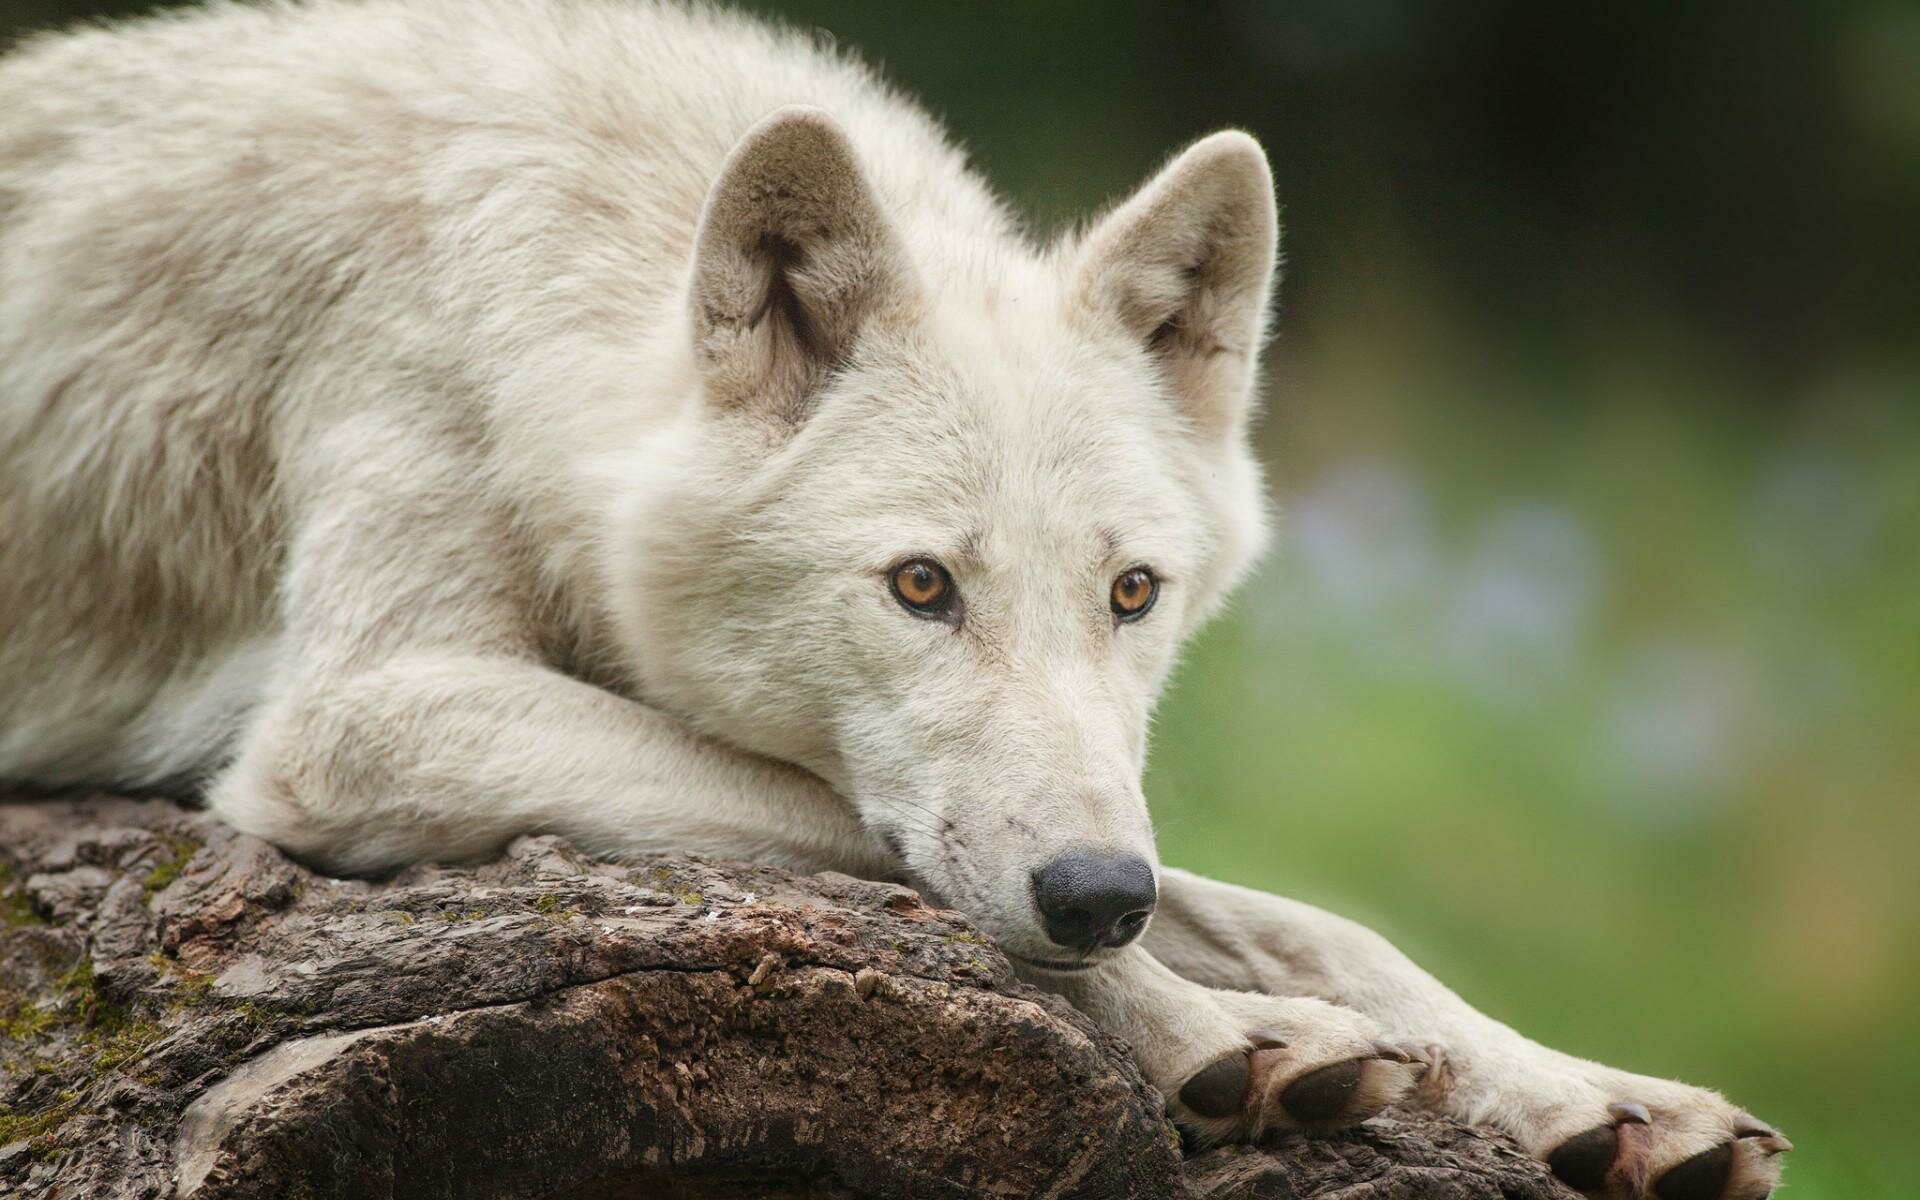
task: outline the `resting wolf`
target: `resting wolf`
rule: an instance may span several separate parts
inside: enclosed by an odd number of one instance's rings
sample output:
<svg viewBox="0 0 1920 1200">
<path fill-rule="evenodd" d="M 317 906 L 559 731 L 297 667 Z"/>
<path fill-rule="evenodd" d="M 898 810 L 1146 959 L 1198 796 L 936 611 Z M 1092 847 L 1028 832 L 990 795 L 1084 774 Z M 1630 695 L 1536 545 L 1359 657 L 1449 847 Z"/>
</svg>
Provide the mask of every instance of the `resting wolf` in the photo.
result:
<svg viewBox="0 0 1920 1200">
<path fill-rule="evenodd" d="M 1083 233 L 1035 246 L 927 116 L 856 64 L 796 36 L 723 13 L 604 0 L 317 0 L 308 4 L 219 8 L 31 42 L 0 69 L 0 777 L 43 784 L 195 788 L 226 821 L 341 873 L 489 852 L 517 833 L 555 831 L 600 854 L 687 849 L 913 881 L 978 920 L 1025 973 L 1127 1040 L 1183 1127 L 1203 1141 L 1355 1122 L 1404 1097 L 1504 1130 L 1590 1193 L 1685 1200 L 1766 1195 L 1787 1142 L 1713 1093 L 1556 1054 L 1474 1010 L 1372 933 L 1314 908 L 1158 866 L 1140 783 L 1149 711 L 1181 644 L 1246 573 L 1262 541 L 1263 489 L 1245 438 L 1276 256 L 1276 209 L 1261 147 L 1237 131 L 1201 139 Z"/>
</svg>

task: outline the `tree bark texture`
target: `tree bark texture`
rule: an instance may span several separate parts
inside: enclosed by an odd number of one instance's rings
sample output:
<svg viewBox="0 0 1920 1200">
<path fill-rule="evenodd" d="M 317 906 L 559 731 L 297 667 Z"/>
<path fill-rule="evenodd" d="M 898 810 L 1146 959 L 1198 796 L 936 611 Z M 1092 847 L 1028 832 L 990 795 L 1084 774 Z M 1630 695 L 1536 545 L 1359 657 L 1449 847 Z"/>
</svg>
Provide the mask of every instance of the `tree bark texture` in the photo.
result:
<svg viewBox="0 0 1920 1200">
<path fill-rule="evenodd" d="M 204 815 L 158 799 L 95 798 L 0 802 L 0 1196 L 33 1198 L 615 1200 L 644 1197 L 1303 1197 L 1570 1200 L 1545 1172 L 1498 1137 L 1419 1113 L 1395 1111 L 1346 1133 L 1188 1155 L 1125 1048 L 1055 997 L 1019 983 L 998 951 L 958 913 L 931 908 L 907 887 L 686 856 L 614 864 L 590 859 L 555 837 L 525 837 L 485 865 L 415 868 L 383 882 L 328 879 Z"/>
</svg>

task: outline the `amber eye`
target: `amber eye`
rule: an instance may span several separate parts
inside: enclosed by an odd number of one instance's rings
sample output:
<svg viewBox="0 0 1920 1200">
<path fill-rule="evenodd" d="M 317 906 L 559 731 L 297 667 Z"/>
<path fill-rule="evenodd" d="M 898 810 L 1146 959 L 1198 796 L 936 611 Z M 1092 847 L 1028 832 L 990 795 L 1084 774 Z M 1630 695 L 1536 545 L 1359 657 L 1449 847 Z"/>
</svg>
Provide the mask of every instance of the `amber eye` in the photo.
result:
<svg viewBox="0 0 1920 1200">
<path fill-rule="evenodd" d="M 1116 577 L 1112 586 L 1110 600 L 1112 612 L 1122 621 L 1136 620 L 1145 614 L 1152 606 L 1157 596 L 1158 580 L 1146 567 L 1133 567 Z"/>
<path fill-rule="evenodd" d="M 917 558 L 908 560 L 894 569 L 890 578 L 893 594 L 902 605 L 917 615 L 936 617 L 944 616 L 952 606 L 954 591 L 951 576 L 943 566 L 931 559 Z"/>
</svg>

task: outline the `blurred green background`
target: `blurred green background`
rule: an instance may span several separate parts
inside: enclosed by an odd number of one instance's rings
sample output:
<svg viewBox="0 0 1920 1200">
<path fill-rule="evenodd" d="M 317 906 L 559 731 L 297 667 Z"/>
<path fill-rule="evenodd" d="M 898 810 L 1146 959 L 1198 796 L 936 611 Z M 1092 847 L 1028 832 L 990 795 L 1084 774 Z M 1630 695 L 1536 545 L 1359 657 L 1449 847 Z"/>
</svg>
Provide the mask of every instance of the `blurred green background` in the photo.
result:
<svg viewBox="0 0 1920 1200">
<path fill-rule="evenodd" d="M 1250 128 L 1271 148 L 1284 207 L 1287 265 L 1262 441 L 1283 523 L 1269 566 L 1193 649 L 1160 716 L 1150 783 L 1166 860 L 1320 903 L 1372 923 L 1482 1007 L 1563 1050 L 1720 1087 L 1794 1137 L 1791 1196 L 1920 1196 L 1920 256 L 1920 5 L 1889 0 L 1608 5 L 1352 0 L 919 4 L 795 0 L 759 6 L 831 32 L 927 101 L 1043 232 L 1120 195 L 1186 139 L 1225 125 Z M 138 5 L 0 0 L 0 33 Z"/>
</svg>

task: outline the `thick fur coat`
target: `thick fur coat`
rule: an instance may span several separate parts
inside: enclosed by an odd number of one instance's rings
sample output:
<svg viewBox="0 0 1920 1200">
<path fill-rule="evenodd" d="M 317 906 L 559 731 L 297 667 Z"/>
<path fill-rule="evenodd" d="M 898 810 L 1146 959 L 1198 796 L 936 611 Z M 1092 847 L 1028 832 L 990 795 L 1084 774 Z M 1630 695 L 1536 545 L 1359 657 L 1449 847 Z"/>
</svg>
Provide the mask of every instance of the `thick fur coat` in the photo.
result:
<svg viewBox="0 0 1920 1200">
<path fill-rule="evenodd" d="M 603 854 L 673 847 L 910 879 L 977 918 L 1027 970 L 1127 1038 L 1185 1126 L 1203 1138 L 1356 1121 L 1404 1094 L 1509 1130 L 1582 1187 L 1627 1196 L 1663 1178 L 1690 1197 L 1764 1195 L 1785 1141 L 1711 1093 L 1557 1055 L 1474 1011 L 1372 934 L 1320 911 L 1159 866 L 1140 782 L 1150 710 L 1180 645 L 1249 569 L 1263 541 L 1263 489 L 1246 437 L 1277 252 L 1272 180 L 1258 143 L 1232 131 L 1198 141 L 1087 229 L 1045 245 L 1029 239 L 930 119 L 858 64 L 787 31 L 706 9 L 601 0 L 318 0 L 211 8 L 33 41 L 0 66 L 0 777 L 41 784 L 194 788 L 228 821 L 338 871 L 487 853 L 520 832 L 558 831 Z"/>
</svg>

